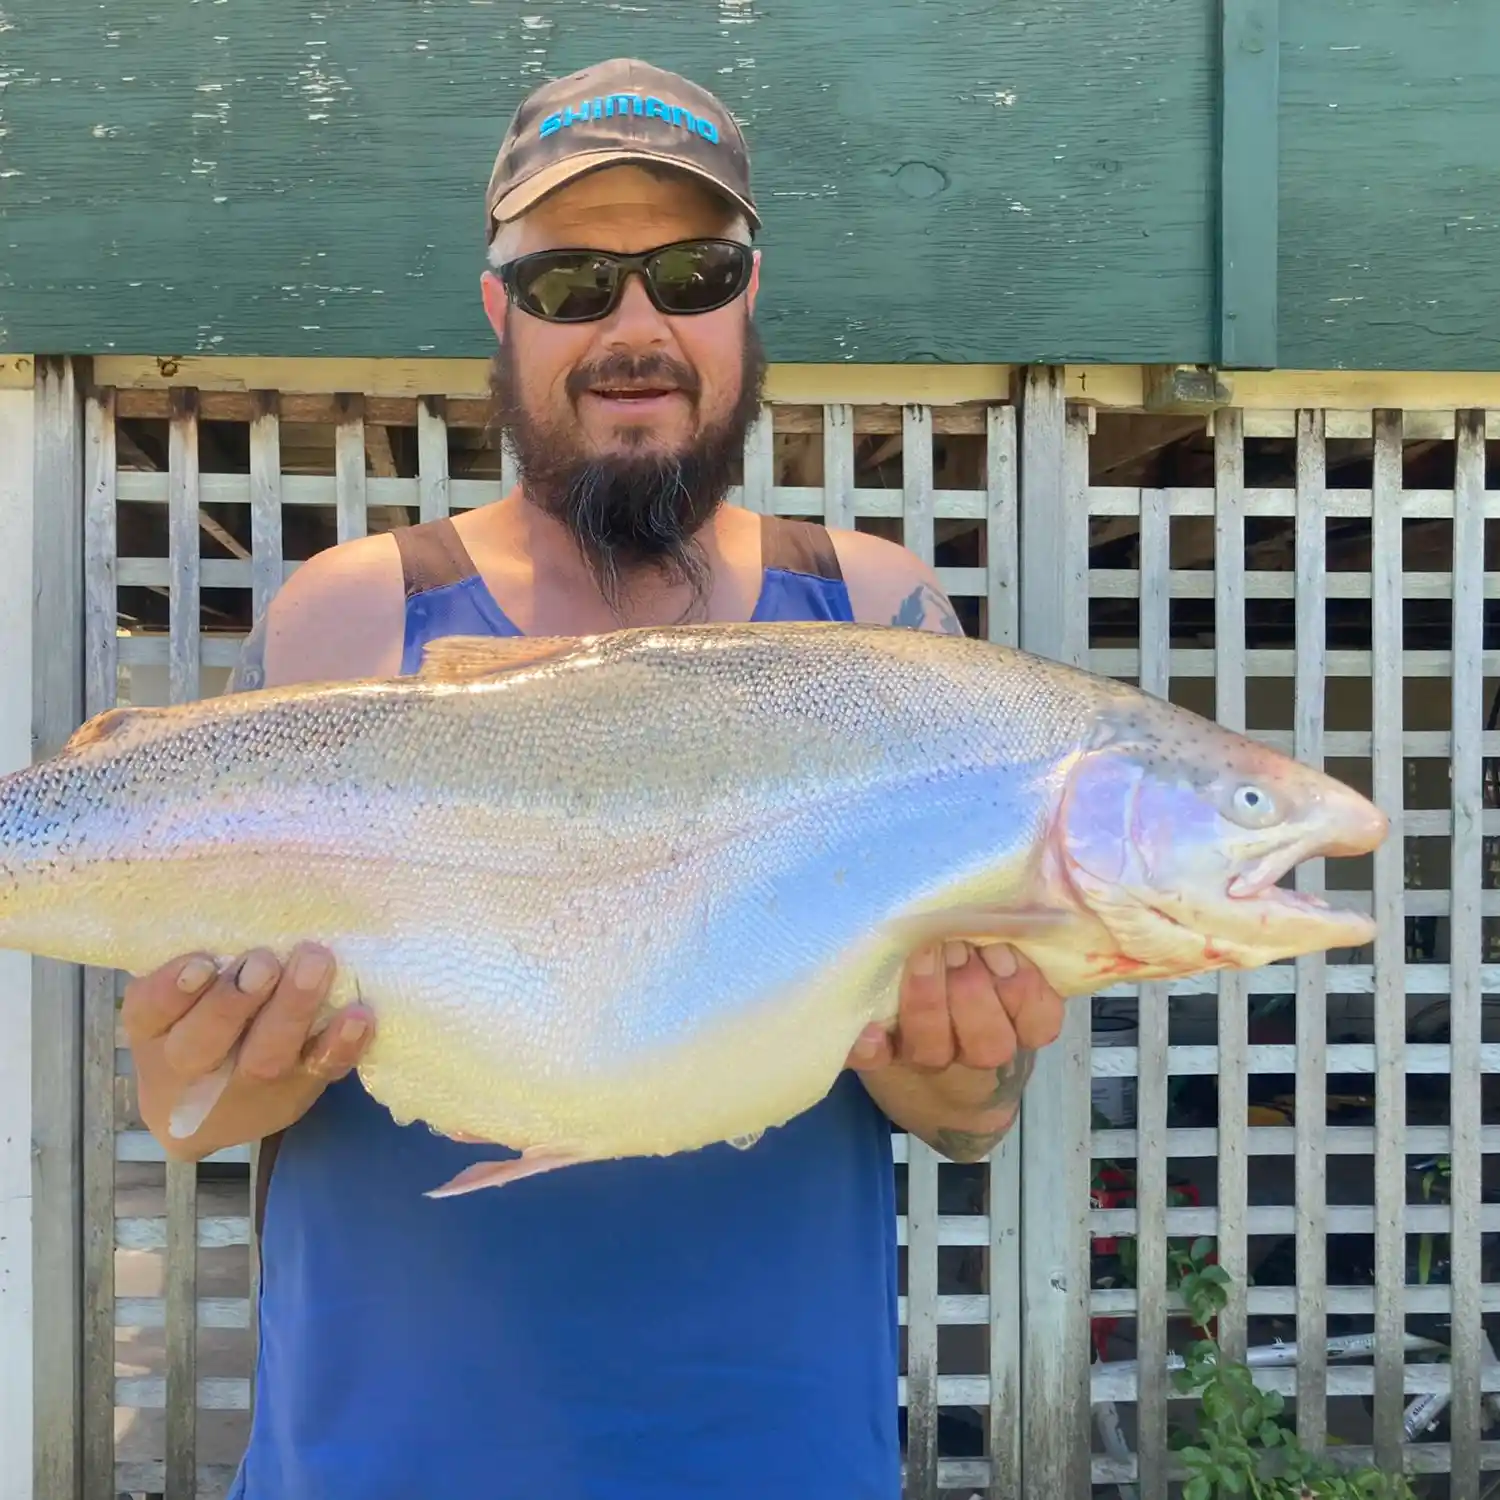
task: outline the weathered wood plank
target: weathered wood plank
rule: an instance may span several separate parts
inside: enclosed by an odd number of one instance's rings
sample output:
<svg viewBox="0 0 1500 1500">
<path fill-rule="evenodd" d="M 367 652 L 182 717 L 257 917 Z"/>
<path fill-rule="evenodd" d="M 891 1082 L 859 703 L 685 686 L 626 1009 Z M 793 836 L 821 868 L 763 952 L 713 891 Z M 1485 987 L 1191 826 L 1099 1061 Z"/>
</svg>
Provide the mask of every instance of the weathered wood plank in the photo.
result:
<svg viewBox="0 0 1500 1500">
<path fill-rule="evenodd" d="M 853 527 L 856 512 L 853 444 L 855 435 L 852 407 L 846 403 L 829 403 L 823 410 L 823 485 L 820 493 L 825 524 L 833 528 L 848 529 Z M 901 497 L 893 494 L 898 513 Z"/>
<path fill-rule="evenodd" d="M 197 1380 L 197 1344 L 194 1317 L 197 1299 L 197 1164 L 169 1161 L 166 1166 L 166 1356 L 165 1396 L 167 1438 L 165 1500 L 192 1500 L 196 1486 Z M 173 578 L 170 606 L 170 700 L 176 704 L 201 697 L 199 588 L 199 431 L 196 392 L 173 391 L 174 410 L 169 431 L 170 496 L 169 503 L 169 545 Z"/>
<path fill-rule="evenodd" d="M 34 1345 L 35 1457 L 37 1489 L 42 1495 L 73 1496 L 79 1490 L 81 1450 L 82 1177 L 81 1168 L 82 973 L 76 967 L 38 958 L 32 965 L 32 1094 L 34 1169 L 33 1293 L 36 1336 Z M 84 712 L 83 479 L 83 415 L 80 378 L 72 360 L 47 357 L 36 360 L 34 507 L 33 517 L 32 752 L 38 758 L 54 753 L 81 721 Z"/>
<path fill-rule="evenodd" d="M 989 1405 L 987 1448 L 992 1462 L 986 1500 L 1016 1500 L 1023 1494 L 1022 1425 L 1016 1416 L 1023 1411 L 1023 1347 L 1021 1228 L 1021 1147 L 1019 1122 L 991 1158 L 988 1176 L 989 1246 L 985 1269 L 989 1329 L 988 1358 L 992 1391 Z M 987 638 L 1005 644 L 1017 644 L 1019 624 L 1019 577 L 1016 408 L 1008 405 L 992 407 L 988 414 L 986 439 L 984 556 L 988 579 L 985 615 Z"/>
<path fill-rule="evenodd" d="M 1279 196 L 1277 133 L 1280 61 L 1279 34 L 1280 0 L 1224 0 L 1219 8 L 1221 61 L 1219 224 L 1219 363 L 1226 366 L 1268 368 L 1277 364 L 1277 295 Z"/>
<path fill-rule="evenodd" d="M 1022 1423 L 1024 1494 L 1078 1495 L 1086 1492 L 1090 1443 L 1088 1388 L 1089 1007 L 1068 1007 L 1058 1042 L 1040 1053 L 1018 1122 L 1022 1151 L 1022 1295 L 1025 1332 Z M 1070 414 L 1063 400 L 1062 371 L 1049 366 L 1027 370 L 1022 386 L 1019 478 L 1020 582 L 1019 645 L 1043 655 L 1070 663 L 1083 660 L 1088 642 L 1084 576 L 1087 562 L 1087 414 Z"/>
<path fill-rule="evenodd" d="M 911 404 L 904 409 L 902 456 L 904 545 L 930 567 L 934 560 L 934 471 L 931 416 L 929 408 Z"/>
<path fill-rule="evenodd" d="M 418 460 L 420 492 L 420 519 L 424 522 L 448 516 L 452 505 L 445 398 L 439 396 L 425 396 L 418 399 L 417 410 Z"/>
<path fill-rule="evenodd" d="M 1317 953 L 1296 960 L 1296 1154 L 1295 1159 L 1297 1327 L 1297 1431 L 1305 1447 L 1321 1451 L 1327 1432 L 1326 1204 L 1327 1032 L 1326 954 Z M 1299 411 L 1296 442 L 1295 609 L 1294 754 L 1301 763 L 1321 768 L 1324 762 L 1326 618 L 1326 474 L 1323 413 Z M 1326 882 L 1323 860 L 1308 860 L 1296 867 L 1295 888 L 1322 895 Z"/>
<path fill-rule="evenodd" d="M 7 1459 L 0 1467 L 0 1500 L 33 1500 L 34 1341 L 32 1107 L 32 962 L 25 954 L 0 951 L 0 1451 Z M 0 637 L 9 648 L 0 652 L 0 774 L 23 768 L 31 761 L 33 593 L 34 389 L 0 388 Z"/>
<path fill-rule="evenodd" d="M 1219 1339 L 1228 1358 L 1244 1358 L 1246 1323 L 1248 1161 L 1243 1137 L 1248 1108 L 1248 979 L 1241 971 L 1221 971 L 1218 976 L 1218 1116 L 1221 1122 L 1218 1165 L 1217 1259 L 1229 1277 L 1228 1302 L 1220 1318 Z M 1215 686 L 1215 716 L 1227 728 L 1242 730 L 1246 723 L 1246 675 L 1258 672 L 1246 649 L 1244 578 L 1245 535 L 1243 414 L 1234 408 L 1217 413 L 1214 439 L 1215 493 L 1214 525 L 1215 647 L 1210 654 Z M 1175 659 L 1171 670 L 1181 671 Z"/>
<path fill-rule="evenodd" d="M 907 1352 L 906 1356 L 907 1442 L 906 1500 L 938 1500 L 938 1339 L 937 1335 L 938 1257 L 938 1157 L 922 1140 L 907 1136 Z"/>
<path fill-rule="evenodd" d="M 250 489 L 252 617 L 259 620 L 281 586 L 283 550 L 282 527 L 280 424 L 277 393 L 270 391 L 254 392 L 255 413 L 250 424 Z"/>
<path fill-rule="evenodd" d="M 743 463 L 743 482 L 741 488 L 741 503 L 756 513 L 770 513 L 775 481 L 774 440 L 774 411 L 769 402 L 763 402 L 745 437 Z"/>
<path fill-rule="evenodd" d="M 84 1497 L 113 1494 L 114 1444 L 113 1384 L 114 1380 L 114 1250 L 115 1132 L 114 1107 L 116 976 L 113 970 L 90 968 L 83 970 L 84 1002 L 82 1045 L 82 1233 L 81 1484 Z M 91 717 L 117 702 L 116 603 L 116 439 L 113 389 L 94 392 L 86 403 L 84 518 L 84 593 L 85 713 Z"/>
<path fill-rule="evenodd" d="M 340 543 L 364 536 L 368 531 L 365 399 L 360 393 L 342 393 L 336 397 L 336 424 L 335 455 L 337 539 Z"/>
<path fill-rule="evenodd" d="M 1391 820 L 1391 833 L 1374 858 L 1374 914 L 1378 921 L 1374 955 L 1375 1094 L 1374 1189 L 1377 1222 L 1373 1300 L 1375 1347 L 1373 1442 L 1381 1469 L 1393 1472 L 1401 1465 L 1404 1362 L 1401 1344 L 1404 1328 L 1406 1153 L 1412 1146 L 1406 1127 L 1405 915 L 1401 907 L 1405 878 L 1404 777 L 1402 646 L 1403 642 L 1402 425 L 1399 411 L 1375 412 L 1372 542 L 1372 793 Z"/>
<path fill-rule="evenodd" d="M 986 442 L 985 556 L 988 575 L 987 612 L 989 639 L 1013 645 L 1018 641 L 1019 605 L 1019 565 L 1017 519 L 1017 456 L 1016 407 L 1008 405 L 990 408 Z"/>
<path fill-rule="evenodd" d="M 1452 1500 L 1478 1500 L 1480 1492 L 1479 1448 L 1482 1434 L 1479 1396 L 1485 1337 L 1480 1311 L 1482 1195 L 1483 1191 L 1481 1042 L 1484 989 L 1481 974 L 1483 939 L 1479 897 L 1484 883 L 1482 820 L 1484 767 L 1478 744 L 1486 710 L 1482 664 L 1485 622 L 1481 587 L 1486 547 L 1482 502 L 1485 485 L 1486 456 L 1483 414 L 1471 410 L 1458 413 L 1453 541 L 1453 637 L 1451 811 L 1452 822 L 1450 943 L 1452 976 L 1451 1017 L 1451 1241 L 1453 1405 L 1450 1412 L 1453 1459 Z"/>
<path fill-rule="evenodd" d="M 1140 987 L 1138 1019 L 1136 1206 L 1139 1215 L 1137 1336 L 1140 1362 L 1137 1387 L 1139 1500 L 1167 1500 L 1167 1245 L 1166 1226 L 1168 1149 L 1167 1113 L 1168 1089 L 1169 1002 L 1165 988 L 1148 982 Z M 1171 533 L 1165 498 L 1160 490 L 1141 492 L 1139 625 L 1142 690 L 1166 699 L 1169 695 L 1170 600 L 1167 585 Z M 1103 1149 L 1096 1135 L 1095 1151 Z"/>
</svg>

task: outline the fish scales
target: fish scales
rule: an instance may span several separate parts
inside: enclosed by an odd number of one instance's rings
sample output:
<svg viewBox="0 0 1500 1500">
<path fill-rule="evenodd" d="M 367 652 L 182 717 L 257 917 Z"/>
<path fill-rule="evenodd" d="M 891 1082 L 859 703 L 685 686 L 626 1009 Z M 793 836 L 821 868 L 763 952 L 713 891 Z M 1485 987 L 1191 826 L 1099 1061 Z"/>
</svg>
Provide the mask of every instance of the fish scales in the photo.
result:
<svg viewBox="0 0 1500 1500">
<path fill-rule="evenodd" d="M 914 942 L 948 935 L 1018 943 L 1070 994 L 1112 983 L 1122 956 L 1107 919 L 1114 894 L 1082 897 L 1058 833 L 1070 795 L 1110 812 L 1118 770 L 1169 790 L 1195 818 L 1221 817 L 1225 764 L 1264 765 L 1327 796 L 1356 797 L 1327 778 L 1126 685 L 982 641 L 881 627 L 788 623 L 625 630 L 587 639 L 447 640 L 430 647 L 419 675 L 376 682 L 305 684 L 166 708 L 112 711 L 84 727 L 59 756 L 0 780 L 0 945 L 143 973 L 181 952 L 286 951 L 303 938 L 327 943 L 340 965 L 330 1009 L 358 996 L 378 1016 L 362 1079 L 397 1119 L 567 1160 L 666 1153 L 755 1136 L 808 1108 L 827 1092 L 864 1024 L 894 1021 L 899 971 Z M 1133 908 L 1116 925 L 1151 936 L 1156 919 Z M 1324 936 L 1350 935 L 1350 917 L 1328 913 Z M 1143 971 L 1185 959 L 1122 955 Z M 1138 845 L 1123 829 L 1109 860 Z M 1226 863 L 1212 842 L 1199 864 Z M 1216 964 L 1209 932 L 1200 967 Z M 1100 760 L 1124 744 L 1134 759 Z"/>
</svg>

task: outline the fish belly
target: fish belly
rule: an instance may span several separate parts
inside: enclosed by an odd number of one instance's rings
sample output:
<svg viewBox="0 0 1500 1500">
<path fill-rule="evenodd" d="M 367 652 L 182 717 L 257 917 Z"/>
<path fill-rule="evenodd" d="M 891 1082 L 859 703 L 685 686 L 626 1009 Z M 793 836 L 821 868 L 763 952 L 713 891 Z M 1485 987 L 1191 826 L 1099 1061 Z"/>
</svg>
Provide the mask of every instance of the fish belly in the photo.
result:
<svg viewBox="0 0 1500 1500">
<path fill-rule="evenodd" d="M 1022 904 L 1036 812 L 977 784 L 957 783 L 900 801 L 875 795 L 717 839 L 709 827 L 691 849 L 636 849 L 617 868 L 583 856 L 549 881 L 471 872 L 471 882 L 410 892 L 400 930 L 345 944 L 363 999 L 377 1011 L 377 1035 L 360 1072 L 366 1086 L 402 1122 L 421 1119 L 439 1131 L 581 1158 L 666 1154 L 777 1127 L 818 1102 L 832 1087 L 864 1025 L 895 1020 L 905 948 L 888 924 L 917 909 L 941 909 L 945 898 Z"/>
</svg>

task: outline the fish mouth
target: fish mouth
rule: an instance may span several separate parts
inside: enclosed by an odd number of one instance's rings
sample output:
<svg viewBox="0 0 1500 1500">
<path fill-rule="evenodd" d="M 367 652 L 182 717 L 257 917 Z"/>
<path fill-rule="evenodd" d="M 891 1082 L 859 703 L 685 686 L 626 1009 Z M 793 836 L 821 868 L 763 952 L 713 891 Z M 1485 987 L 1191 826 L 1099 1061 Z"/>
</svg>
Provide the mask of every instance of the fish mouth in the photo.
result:
<svg viewBox="0 0 1500 1500">
<path fill-rule="evenodd" d="M 1373 936 L 1373 920 L 1361 912 L 1335 906 L 1319 895 L 1282 886 L 1278 883 L 1298 865 L 1309 859 L 1335 857 L 1341 854 L 1368 852 L 1363 848 L 1351 848 L 1347 841 L 1332 842 L 1325 839 L 1299 841 L 1290 848 L 1269 852 L 1227 883 L 1226 894 L 1231 901 L 1266 908 L 1276 908 L 1303 917 L 1347 926 L 1351 931 Z"/>
</svg>

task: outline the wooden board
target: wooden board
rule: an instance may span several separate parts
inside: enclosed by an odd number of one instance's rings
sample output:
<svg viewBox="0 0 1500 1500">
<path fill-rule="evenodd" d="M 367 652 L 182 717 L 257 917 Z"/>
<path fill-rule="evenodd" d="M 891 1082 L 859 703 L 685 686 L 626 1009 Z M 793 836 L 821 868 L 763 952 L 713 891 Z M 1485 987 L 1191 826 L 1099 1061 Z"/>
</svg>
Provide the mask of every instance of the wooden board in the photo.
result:
<svg viewBox="0 0 1500 1500">
<path fill-rule="evenodd" d="M 433 6 L 405 0 L 268 0 L 170 7 L 116 0 L 105 14 L 81 0 L 10 7 L 0 98 L 0 351 L 484 356 L 491 344 L 479 299 L 483 186 L 510 114 L 528 86 L 615 53 L 644 54 L 715 89 L 748 131 L 766 227 L 762 319 L 771 356 L 778 361 L 986 361 L 1035 358 L 1194 359 L 1210 356 L 1216 40 L 1206 0 L 1042 0 L 1020 5 L 959 7 L 895 0 L 854 13 L 836 3 L 765 7 L 750 0 L 634 11 L 556 0 Z"/>
<path fill-rule="evenodd" d="M 1037 0 L 1001 7 L 939 7 L 926 0 L 893 0 L 858 14 L 833 4 L 762 8 L 748 0 L 664 10 L 643 36 L 638 13 L 570 0 L 498 0 L 443 8 L 397 0 L 268 0 L 170 8 L 117 0 L 107 16 L 79 0 L 12 8 L 0 74 L 0 351 L 466 357 L 489 353 L 478 293 L 482 185 L 511 110 L 530 82 L 618 52 L 644 53 L 715 88 L 748 130 L 766 222 L 763 328 L 776 361 L 1202 361 L 1220 358 L 1218 222 L 1265 225 L 1266 213 L 1232 211 L 1275 194 L 1277 274 L 1258 281 L 1277 295 L 1276 363 L 1289 368 L 1496 369 L 1500 340 L 1489 312 L 1500 277 L 1493 251 L 1500 224 L 1500 16 L 1476 0 L 1433 6 L 1420 0 L 1306 0 L 1282 6 L 1275 160 L 1256 159 L 1249 124 L 1219 185 L 1220 22 L 1212 0 Z"/>
</svg>

